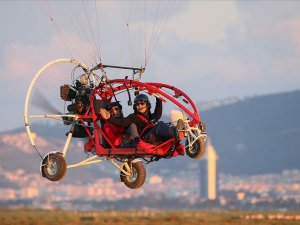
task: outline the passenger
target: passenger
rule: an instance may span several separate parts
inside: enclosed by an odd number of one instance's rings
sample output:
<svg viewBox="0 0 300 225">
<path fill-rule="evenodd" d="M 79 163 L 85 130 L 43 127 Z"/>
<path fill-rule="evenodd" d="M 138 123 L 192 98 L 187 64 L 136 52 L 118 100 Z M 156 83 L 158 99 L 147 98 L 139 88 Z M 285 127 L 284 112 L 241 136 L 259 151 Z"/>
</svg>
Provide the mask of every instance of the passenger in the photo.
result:
<svg viewBox="0 0 300 225">
<path fill-rule="evenodd" d="M 177 123 L 177 127 L 169 126 L 162 121 L 156 122 L 161 118 L 162 114 L 162 101 L 158 98 L 156 98 L 156 104 L 155 108 L 154 113 L 151 113 L 151 104 L 147 95 L 143 94 L 140 94 L 135 97 L 133 106 L 134 112 L 126 117 L 121 118 L 111 117 L 109 112 L 104 109 L 100 109 L 100 113 L 105 120 L 106 118 L 109 123 L 125 128 L 132 124 L 136 125 L 136 132 L 134 132 L 134 126 L 131 126 L 131 133 L 133 137 L 134 143 L 137 144 L 140 142 L 140 138 L 146 142 L 155 145 L 157 145 L 171 138 L 175 137 L 180 141 L 184 136 L 184 131 L 180 131 L 184 129 L 184 122 L 180 119 Z"/>
</svg>

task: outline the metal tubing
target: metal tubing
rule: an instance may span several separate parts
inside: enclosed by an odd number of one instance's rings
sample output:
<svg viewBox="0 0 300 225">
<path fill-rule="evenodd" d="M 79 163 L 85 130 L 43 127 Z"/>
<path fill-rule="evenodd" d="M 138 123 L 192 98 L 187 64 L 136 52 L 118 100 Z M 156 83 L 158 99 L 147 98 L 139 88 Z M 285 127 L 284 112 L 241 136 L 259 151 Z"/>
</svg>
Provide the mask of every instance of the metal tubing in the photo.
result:
<svg viewBox="0 0 300 225">
<path fill-rule="evenodd" d="M 72 115 L 68 114 L 62 115 L 52 114 L 48 114 L 50 115 L 34 115 L 27 117 L 31 119 L 38 118 L 54 118 L 59 117 L 57 118 L 62 117 L 66 117 L 75 118 L 78 116 L 76 115 Z"/>
<path fill-rule="evenodd" d="M 106 159 L 100 160 L 102 159 L 96 160 L 93 159 L 98 158 L 98 156 L 94 155 L 96 156 L 93 156 L 76 164 L 73 164 L 66 167 L 68 168 L 72 168 L 81 166 L 93 164 L 102 162 Z M 95 161 L 92 161 L 93 160 Z"/>
<path fill-rule="evenodd" d="M 129 167 L 127 162 L 123 163 L 122 162 L 122 166 L 121 168 L 118 164 L 113 161 L 113 159 L 111 159 L 110 162 L 117 168 L 127 176 L 130 176 L 131 174 L 131 172 L 130 167 Z M 129 172 L 126 171 L 122 168 L 123 166 L 124 164 L 126 168 L 129 168 Z"/>
<path fill-rule="evenodd" d="M 96 65 L 95 67 L 91 69 L 91 71 L 96 70 L 102 67 L 103 68 L 112 68 L 123 69 L 134 70 L 141 71 L 145 70 L 145 68 L 129 67 L 121 66 L 105 65 L 104 65 L 100 63 L 101 64 Z"/>
<path fill-rule="evenodd" d="M 72 132 L 74 128 L 75 124 L 75 121 L 74 123 L 73 121 L 72 126 L 69 133 L 68 132 L 68 136 L 63 150 L 63 156 L 65 157 L 66 154 L 71 140 L 73 134 Z"/>
</svg>

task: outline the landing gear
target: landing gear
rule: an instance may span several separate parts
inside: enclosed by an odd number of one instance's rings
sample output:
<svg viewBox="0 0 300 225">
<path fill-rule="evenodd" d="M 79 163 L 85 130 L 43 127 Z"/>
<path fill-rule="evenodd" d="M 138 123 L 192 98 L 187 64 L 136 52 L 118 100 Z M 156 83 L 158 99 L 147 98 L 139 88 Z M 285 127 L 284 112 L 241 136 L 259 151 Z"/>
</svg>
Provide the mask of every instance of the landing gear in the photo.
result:
<svg viewBox="0 0 300 225">
<path fill-rule="evenodd" d="M 61 153 L 50 153 L 43 159 L 41 167 L 41 172 L 43 177 L 45 177 L 51 181 L 58 181 L 62 179 L 66 173 L 67 167 L 65 159 Z"/>
<path fill-rule="evenodd" d="M 200 139 L 195 141 L 192 145 L 193 146 L 187 146 L 188 144 L 186 140 L 186 153 L 190 158 L 197 159 L 201 158 L 205 153 L 205 139 L 201 137 L 200 138 Z"/>
<path fill-rule="evenodd" d="M 142 162 L 138 161 L 138 162 L 127 164 L 127 166 L 123 165 L 123 168 L 121 168 L 130 174 L 130 175 L 123 174 L 125 173 L 121 171 L 120 174 L 120 178 L 123 183 L 128 187 L 132 189 L 136 189 L 140 187 L 144 184 L 146 177 L 146 171 L 144 166 Z"/>
<path fill-rule="evenodd" d="M 186 154 L 190 157 L 194 159 L 198 159 L 202 157 L 205 153 L 206 149 L 205 142 L 207 138 L 206 127 L 204 123 L 200 123 L 198 128 L 193 130 L 190 132 L 189 133 L 188 137 L 185 143 L 185 148 Z"/>
</svg>

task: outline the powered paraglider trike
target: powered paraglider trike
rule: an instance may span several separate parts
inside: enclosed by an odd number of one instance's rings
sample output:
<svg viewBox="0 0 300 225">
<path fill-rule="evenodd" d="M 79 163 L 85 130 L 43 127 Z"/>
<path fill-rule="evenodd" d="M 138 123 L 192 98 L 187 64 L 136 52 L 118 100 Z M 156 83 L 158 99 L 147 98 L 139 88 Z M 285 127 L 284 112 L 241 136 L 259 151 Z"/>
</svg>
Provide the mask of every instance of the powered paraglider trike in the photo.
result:
<svg viewBox="0 0 300 225">
<path fill-rule="evenodd" d="M 145 69 L 104 65 L 100 64 L 91 69 L 76 60 L 66 59 L 58 59 L 44 66 L 35 76 L 29 88 L 26 99 L 24 116 L 26 129 L 32 144 L 40 155 L 38 148 L 35 142 L 35 136 L 31 130 L 34 125 L 33 120 L 46 119 L 59 120 L 70 127 L 65 143 L 61 151 L 51 151 L 42 157 L 41 170 L 42 176 L 52 181 L 57 181 L 63 178 L 67 169 L 80 166 L 109 161 L 120 170 L 120 180 L 128 187 L 134 189 L 141 187 L 145 183 L 146 172 L 143 162 L 151 163 L 163 158 L 170 158 L 186 154 L 190 157 L 196 159 L 200 158 L 205 153 L 205 142 L 207 138 L 205 125 L 201 120 L 197 109 L 191 98 L 178 88 L 166 84 L 138 81 Z M 160 99 L 165 103 L 170 103 L 179 108 L 179 110 L 171 110 L 169 125 L 174 124 L 178 119 L 182 119 L 184 123 L 185 141 L 181 141 L 176 138 L 172 138 L 158 145 L 149 145 L 145 148 L 131 147 L 122 148 L 114 145 L 103 129 L 103 120 L 99 113 L 99 109 L 109 103 L 121 93 L 125 93 L 128 98 L 128 105 L 131 105 L 131 95 L 139 93 L 146 93 Z M 78 163 L 67 165 L 65 157 L 70 149 L 70 142 L 73 137 L 84 137 L 89 139 L 89 151 L 93 155 Z M 130 79 L 109 79 L 104 69 L 108 67 L 131 70 L 134 76 Z M 102 71 L 102 76 L 96 74 L 96 71 Z M 42 102 L 36 99 L 42 96 Z"/>
</svg>

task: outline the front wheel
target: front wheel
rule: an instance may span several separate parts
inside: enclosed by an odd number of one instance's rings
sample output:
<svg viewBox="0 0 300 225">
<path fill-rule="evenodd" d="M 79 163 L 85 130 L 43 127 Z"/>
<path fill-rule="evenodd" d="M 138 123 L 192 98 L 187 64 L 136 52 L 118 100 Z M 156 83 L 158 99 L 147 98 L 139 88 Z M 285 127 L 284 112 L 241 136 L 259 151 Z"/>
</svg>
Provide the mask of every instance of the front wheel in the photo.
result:
<svg viewBox="0 0 300 225">
<path fill-rule="evenodd" d="M 126 176 L 121 170 L 120 174 L 120 178 L 123 183 L 128 187 L 132 189 L 136 189 L 141 187 L 144 183 L 146 178 L 146 171 L 144 166 L 142 162 L 136 162 L 131 164 L 131 174 L 128 176 Z M 127 173 L 127 170 L 125 166 L 123 168 Z"/>
<path fill-rule="evenodd" d="M 45 157 L 42 163 L 41 168 L 42 176 L 45 177 L 51 181 L 56 181 L 61 180 L 64 176 L 66 172 L 67 166 L 65 159 L 61 153 L 51 153 Z"/>
<path fill-rule="evenodd" d="M 205 138 L 201 137 L 199 139 L 194 142 L 192 146 L 188 147 L 188 142 L 186 139 L 186 154 L 190 157 L 194 159 L 198 159 L 202 157 L 205 153 L 206 149 L 205 148 Z"/>
</svg>

